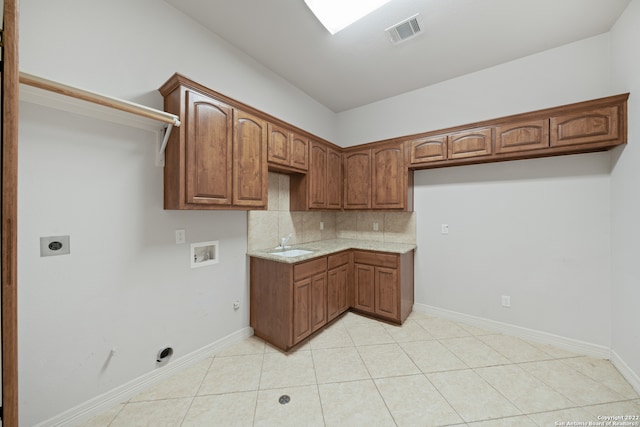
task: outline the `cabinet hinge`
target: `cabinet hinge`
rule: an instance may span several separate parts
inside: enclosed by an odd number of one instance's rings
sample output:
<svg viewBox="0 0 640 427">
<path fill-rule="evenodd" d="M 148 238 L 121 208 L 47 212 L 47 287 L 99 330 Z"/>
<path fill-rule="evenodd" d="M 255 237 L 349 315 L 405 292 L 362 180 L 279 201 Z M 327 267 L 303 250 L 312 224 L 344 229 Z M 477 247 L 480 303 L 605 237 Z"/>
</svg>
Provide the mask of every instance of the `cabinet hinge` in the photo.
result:
<svg viewBox="0 0 640 427">
<path fill-rule="evenodd" d="M 3 408 L 4 407 L 0 406 L 0 421 L 3 420 Z"/>
<path fill-rule="evenodd" d="M 3 39 L 4 41 L 3 35 L 4 37 L 4 30 L 2 29 L 0 29 L 0 48 L 4 46 Z"/>
</svg>

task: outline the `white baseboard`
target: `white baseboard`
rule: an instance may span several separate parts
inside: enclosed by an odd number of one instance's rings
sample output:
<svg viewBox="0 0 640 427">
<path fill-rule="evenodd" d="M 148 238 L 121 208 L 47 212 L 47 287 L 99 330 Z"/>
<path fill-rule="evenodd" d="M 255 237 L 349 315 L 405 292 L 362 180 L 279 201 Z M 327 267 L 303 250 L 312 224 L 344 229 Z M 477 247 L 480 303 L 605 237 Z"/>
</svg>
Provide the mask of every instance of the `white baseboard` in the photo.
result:
<svg viewBox="0 0 640 427">
<path fill-rule="evenodd" d="M 549 333 L 491 320 L 470 315 L 417 303 L 413 305 L 415 311 L 469 324 L 473 326 L 514 336 L 524 339 L 544 344 L 549 344 L 574 353 L 584 355 L 607 359 L 611 359 L 612 353 L 610 348 L 604 346 L 564 337 Z"/>
<path fill-rule="evenodd" d="M 640 394 L 640 376 L 632 370 L 620 356 L 613 349 L 611 352 L 612 354 L 611 361 L 618 370 L 621 373 L 634 389 L 636 392 Z"/>
<path fill-rule="evenodd" d="M 54 417 L 40 423 L 35 427 L 57 427 L 78 425 L 118 404 L 125 402 L 140 392 L 201 361 L 253 335 L 253 328 L 246 327 L 204 347 L 170 362 L 161 368 L 150 372 L 66 411 Z"/>
</svg>

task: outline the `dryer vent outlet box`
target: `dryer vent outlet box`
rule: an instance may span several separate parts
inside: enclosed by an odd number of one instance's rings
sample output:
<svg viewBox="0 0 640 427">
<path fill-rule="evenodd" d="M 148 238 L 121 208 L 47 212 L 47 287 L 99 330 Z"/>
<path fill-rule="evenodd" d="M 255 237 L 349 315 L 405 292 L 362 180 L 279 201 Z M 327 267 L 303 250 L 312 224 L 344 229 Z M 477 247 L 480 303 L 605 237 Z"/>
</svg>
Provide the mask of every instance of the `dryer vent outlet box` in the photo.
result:
<svg viewBox="0 0 640 427">
<path fill-rule="evenodd" d="M 157 363 L 162 364 L 167 363 L 173 354 L 173 348 L 169 347 L 165 347 L 161 349 L 160 349 L 157 354 L 156 361 Z"/>
</svg>

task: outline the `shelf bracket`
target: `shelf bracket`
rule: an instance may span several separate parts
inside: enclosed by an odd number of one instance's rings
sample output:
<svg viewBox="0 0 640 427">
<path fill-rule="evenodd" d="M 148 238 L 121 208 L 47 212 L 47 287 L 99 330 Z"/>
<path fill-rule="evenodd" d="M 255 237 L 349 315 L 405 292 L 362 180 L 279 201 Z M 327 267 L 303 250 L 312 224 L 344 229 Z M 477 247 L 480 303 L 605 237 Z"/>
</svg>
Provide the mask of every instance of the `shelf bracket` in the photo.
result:
<svg viewBox="0 0 640 427">
<path fill-rule="evenodd" d="M 158 154 L 163 164 L 164 162 L 164 150 L 166 150 L 167 146 L 167 142 L 169 142 L 169 137 L 171 136 L 171 132 L 173 129 L 173 123 L 168 123 L 164 130 L 164 139 L 162 140 L 162 144 L 158 153 Z M 180 126 L 179 122 L 177 126 Z"/>
</svg>

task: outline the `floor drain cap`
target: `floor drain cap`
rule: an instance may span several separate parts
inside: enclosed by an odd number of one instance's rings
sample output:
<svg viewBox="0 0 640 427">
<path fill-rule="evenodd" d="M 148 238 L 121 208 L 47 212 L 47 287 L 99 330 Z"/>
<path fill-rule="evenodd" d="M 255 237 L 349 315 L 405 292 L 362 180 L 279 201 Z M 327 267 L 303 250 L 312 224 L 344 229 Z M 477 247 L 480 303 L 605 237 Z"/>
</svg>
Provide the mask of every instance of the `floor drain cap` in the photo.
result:
<svg viewBox="0 0 640 427">
<path fill-rule="evenodd" d="M 290 396 L 286 395 L 281 395 L 279 399 L 279 403 L 284 405 L 290 402 Z"/>
</svg>

